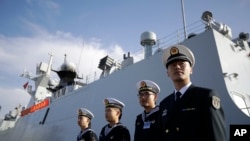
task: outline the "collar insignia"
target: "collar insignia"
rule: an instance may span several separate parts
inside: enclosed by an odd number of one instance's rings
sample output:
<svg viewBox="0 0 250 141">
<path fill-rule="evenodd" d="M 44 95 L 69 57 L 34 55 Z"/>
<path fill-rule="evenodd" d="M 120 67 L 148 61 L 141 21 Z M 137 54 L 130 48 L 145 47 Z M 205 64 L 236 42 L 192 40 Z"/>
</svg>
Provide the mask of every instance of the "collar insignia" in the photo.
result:
<svg viewBox="0 0 250 141">
<path fill-rule="evenodd" d="M 212 105 L 215 109 L 219 109 L 220 107 L 220 98 L 216 97 L 217 96 L 212 96 Z"/>
</svg>

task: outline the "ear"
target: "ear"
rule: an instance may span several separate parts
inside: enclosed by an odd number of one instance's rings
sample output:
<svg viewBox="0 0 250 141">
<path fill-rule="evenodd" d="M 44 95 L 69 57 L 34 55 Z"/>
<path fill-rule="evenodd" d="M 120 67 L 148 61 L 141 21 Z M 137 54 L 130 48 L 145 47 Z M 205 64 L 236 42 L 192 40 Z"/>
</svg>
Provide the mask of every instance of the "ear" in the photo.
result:
<svg viewBox="0 0 250 141">
<path fill-rule="evenodd" d="M 158 94 L 155 94 L 155 102 L 158 98 Z"/>
<path fill-rule="evenodd" d="M 118 115 L 118 117 L 121 113 L 120 109 L 116 108 L 116 115 Z"/>
<path fill-rule="evenodd" d="M 87 117 L 87 121 L 89 124 L 91 120 L 88 118 Z"/>
<path fill-rule="evenodd" d="M 190 70 L 190 74 L 194 73 L 193 72 L 193 68 L 191 66 Z"/>
<path fill-rule="evenodd" d="M 155 94 L 155 102 L 157 100 L 158 96 L 158 94 Z"/>
</svg>

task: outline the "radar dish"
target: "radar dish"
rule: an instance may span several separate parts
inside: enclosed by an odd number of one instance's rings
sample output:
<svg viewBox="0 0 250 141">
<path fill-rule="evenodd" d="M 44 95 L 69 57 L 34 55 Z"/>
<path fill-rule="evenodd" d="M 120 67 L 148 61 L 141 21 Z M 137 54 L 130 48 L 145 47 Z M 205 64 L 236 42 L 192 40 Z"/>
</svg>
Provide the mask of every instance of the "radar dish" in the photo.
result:
<svg viewBox="0 0 250 141">
<path fill-rule="evenodd" d="M 212 20 L 213 16 L 211 12 L 209 11 L 205 11 L 204 13 L 203 11 L 202 18 L 201 16 L 202 20 L 203 20 L 207 22 L 211 20 Z"/>
</svg>

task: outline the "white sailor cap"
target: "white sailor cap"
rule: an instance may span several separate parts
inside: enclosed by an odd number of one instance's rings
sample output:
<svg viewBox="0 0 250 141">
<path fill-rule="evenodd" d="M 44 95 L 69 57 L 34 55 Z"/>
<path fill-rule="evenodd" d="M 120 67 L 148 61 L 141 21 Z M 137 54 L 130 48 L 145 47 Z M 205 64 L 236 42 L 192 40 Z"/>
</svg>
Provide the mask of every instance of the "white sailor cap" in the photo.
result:
<svg viewBox="0 0 250 141">
<path fill-rule="evenodd" d="M 106 108 L 109 107 L 115 107 L 121 109 L 126 106 L 125 105 L 123 102 L 122 102 L 114 98 L 106 98 L 105 97 L 104 102 Z"/>
<path fill-rule="evenodd" d="M 158 94 L 160 91 L 160 87 L 154 82 L 150 80 L 142 80 L 138 82 L 137 81 L 136 87 L 139 93 L 143 91 L 150 91 L 156 94 Z"/>
<path fill-rule="evenodd" d="M 191 50 L 185 46 L 183 45 L 174 45 L 172 46 L 171 46 L 166 49 L 165 50 L 163 54 L 163 56 L 162 60 L 165 67 L 168 68 L 168 66 L 172 61 L 177 60 L 184 60 L 189 62 L 192 68 L 194 66 L 195 62 L 195 58 Z"/>
<path fill-rule="evenodd" d="M 78 116 L 85 116 L 89 118 L 90 119 L 92 119 L 94 116 L 92 112 L 85 108 L 82 108 L 78 109 Z"/>
</svg>

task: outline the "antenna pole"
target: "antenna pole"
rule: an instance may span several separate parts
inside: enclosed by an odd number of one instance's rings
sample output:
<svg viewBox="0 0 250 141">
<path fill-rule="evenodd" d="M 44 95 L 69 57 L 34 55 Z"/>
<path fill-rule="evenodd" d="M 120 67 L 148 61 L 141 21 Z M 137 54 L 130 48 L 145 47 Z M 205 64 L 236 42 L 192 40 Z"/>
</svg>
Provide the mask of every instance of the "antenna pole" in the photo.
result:
<svg viewBox="0 0 250 141">
<path fill-rule="evenodd" d="M 83 47 L 82 47 L 79 59 L 77 66 L 77 71 L 79 71 L 79 68 L 81 60 L 83 50 L 84 46 L 84 42 L 84 40 L 82 44 L 83 46 Z"/>
<path fill-rule="evenodd" d="M 182 10 L 183 23 L 184 29 L 184 34 L 186 40 L 187 38 L 187 36 L 186 33 L 187 35 L 186 30 L 186 26 L 185 15 L 184 8 L 184 4 L 183 0 L 181 0 Z"/>
</svg>

